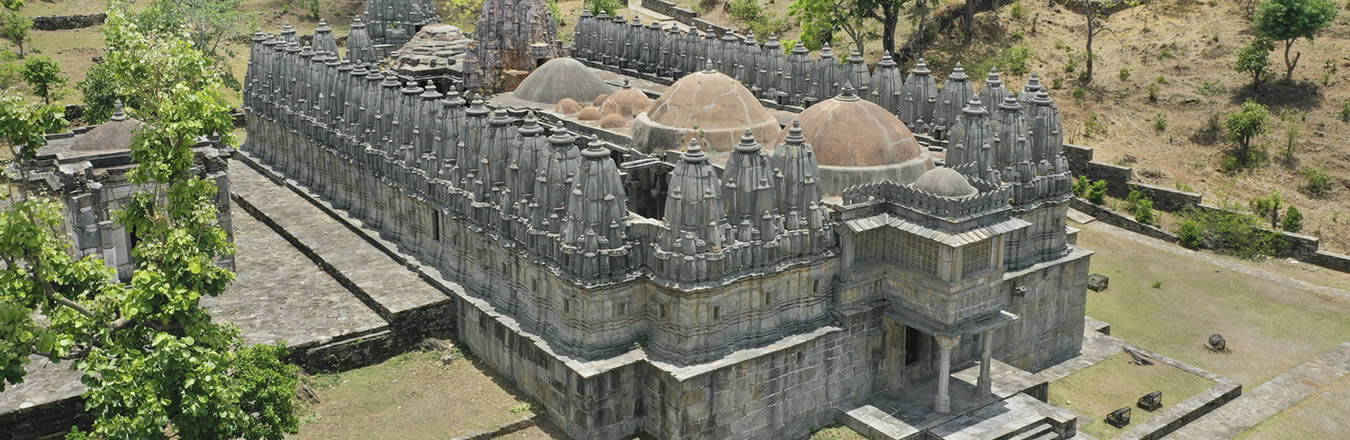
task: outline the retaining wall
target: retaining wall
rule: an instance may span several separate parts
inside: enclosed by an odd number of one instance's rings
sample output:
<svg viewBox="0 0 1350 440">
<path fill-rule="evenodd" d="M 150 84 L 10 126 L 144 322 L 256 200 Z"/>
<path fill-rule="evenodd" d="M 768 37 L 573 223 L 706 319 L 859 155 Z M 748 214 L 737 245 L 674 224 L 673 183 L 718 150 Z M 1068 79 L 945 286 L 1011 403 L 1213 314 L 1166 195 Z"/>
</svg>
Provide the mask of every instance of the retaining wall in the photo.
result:
<svg viewBox="0 0 1350 440">
<path fill-rule="evenodd" d="M 96 14 L 58 16 L 42 16 L 33 18 L 33 29 L 44 31 L 69 30 L 101 25 L 106 19 L 106 13 L 98 13 Z"/>
</svg>

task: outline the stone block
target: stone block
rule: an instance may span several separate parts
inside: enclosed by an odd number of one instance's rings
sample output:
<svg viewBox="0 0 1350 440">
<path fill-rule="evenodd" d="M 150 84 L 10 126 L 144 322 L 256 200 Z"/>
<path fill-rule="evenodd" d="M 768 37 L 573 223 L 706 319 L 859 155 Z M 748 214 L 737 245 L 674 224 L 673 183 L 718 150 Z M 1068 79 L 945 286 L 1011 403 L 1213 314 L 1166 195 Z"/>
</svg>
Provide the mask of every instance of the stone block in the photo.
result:
<svg viewBox="0 0 1350 440">
<path fill-rule="evenodd" d="M 1099 292 L 1106 290 L 1108 288 L 1109 278 L 1100 274 L 1094 273 L 1089 275 L 1087 285 L 1088 289 Z"/>
</svg>

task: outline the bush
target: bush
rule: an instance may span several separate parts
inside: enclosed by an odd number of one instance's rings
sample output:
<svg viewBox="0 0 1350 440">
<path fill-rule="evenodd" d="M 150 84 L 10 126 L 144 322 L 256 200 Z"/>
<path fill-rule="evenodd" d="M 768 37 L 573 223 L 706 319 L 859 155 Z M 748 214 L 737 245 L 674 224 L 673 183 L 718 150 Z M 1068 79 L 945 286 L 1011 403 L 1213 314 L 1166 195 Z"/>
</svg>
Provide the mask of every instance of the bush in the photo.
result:
<svg viewBox="0 0 1350 440">
<path fill-rule="evenodd" d="M 1205 234 L 1197 221 L 1188 219 L 1181 222 L 1176 233 L 1182 246 L 1191 249 L 1199 249 L 1204 245 Z"/>
<path fill-rule="evenodd" d="M 1072 95 L 1074 99 L 1078 100 L 1082 100 L 1086 98 L 1087 92 L 1083 87 L 1075 87 L 1072 91 Z"/>
<path fill-rule="evenodd" d="M 1086 190 L 1086 197 L 1091 203 L 1099 205 L 1103 204 L 1105 201 L 1107 190 L 1107 182 L 1103 180 L 1099 180 L 1092 183 L 1090 187 Z"/>
<path fill-rule="evenodd" d="M 1148 100 L 1151 102 L 1157 102 L 1159 98 L 1160 89 L 1159 84 L 1155 83 L 1149 85 L 1147 89 L 1148 93 Z"/>
<path fill-rule="evenodd" d="M 1287 211 L 1285 216 L 1281 223 L 1281 228 L 1287 232 L 1297 233 L 1301 231 L 1303 217 L 1300 211 L 1296 207 L 1290 206 Z"/>
<path fill-rule="evenodd" d="M 1168 125 L 1167 119 L 1160 113 L 1155 115 L 1155 116 L 1152 120 L 1155 131 L 1160 132 L 1165 131 Z"/>
<path fill-rule="evenodd" d="M 63 75 L 59 66 L 54 60 L 46 56 L 28 57 L 22 68 L 22 75 L 24 79 L 32 88 L 34 94 L 42 98 L 45 104 L 50 104 L 53 99 L 60 99 L 60 90 L 66 83 L 67 78 Z"/>
<path fill-rule="evenodd" d="M 597 15 L 602 11 L 606 13 L 607 15 L 612 16 L 620 9 L 626 7 L 618 0 L 591 0 L 589 3 L 591 13 Z M 478 9 L 481 10 L 482 6 L 482 1 L 477 1 Z M 451 0 L 454 1 L 464 1 L 462 0 Z"/>
<path fill-rule="evenodd" d="M 750 22 L 756 20 L 762 14 L 762 9 L 756 0 L 732 0 L 729 6 L 731 16 L 736 19 L 745 22 Z"/>
<path fill-rule="evenodd" d="M 1278 191 L 1274 191 L 1267 196 L 1254 199 L 1250 202 L 1250 209 L 1263 219 L 1269 219 L 1272 228 L 1278 227 L 1279 213 L 1283 201 L 1282 196 Z"/>
<path fill-rule="evenodd" d="M 1155 289 L 1160 289 L 1162 285 L 1161 281 L 1154 281 L 1152 284 L 1152 288 Z"/>
<path fill-rule="evenodd" d="M 1121 81 L 1127 81 L 1130 77 L 1131 73 L 1129 69 L 1127 68 L 1121 68 L 1118 75 Z"/>
<path fill-rule="evenodd" d="M 1051 88 L 1057 90 L 1063 88 L 1064 78 L 1058 77 L 1053 79 Z M 1347 108 L 1350 108 L 1349 104 Z"/>
<path fill-rule="evenodd" d="M 1343 105 L 1339 113 L 1339 117 L 1342 122 L 1350 122 L 1350 101 L 1342 104 Z"/>
<path fill-rule="evenodd" d="M 1019 21 L 1023 21 L 1025 18 L 1026 12 L 1024 7 L 1020 1 L 1018 1 L 1013 3 L 1010 9 L 1010 14 L 1013 19 Z"/>
<path fill-rule="evenodd" d="M 1252 85 L 1257 88 L 1269 76 L 1271 64 L 1269 58 L 1270 53 L 1275 49 L 1274 43 L 1268 39 L 1258 37 L 1252 41 L 1248 45 L 1237 51 L 1237 60 L 1233 67 L 1235 71 L 1252 75 Z"/>
<path fill-rule="evenodd" d="M 1231 114 L 1222 122 L 1229 141 L 1233 143 L 1235 147 L 1233 151 L 1234 163 L 1240 168 L 1252 168 L 1264 161 L 1264 153 L 1253 145 L 1253 141 L 1259 136 L 1267 131 L 1269 127 L 1269 113 L 1266 107 L 1250 100 L 1243 103 L 1240 111 Z"/>
<path fill-rule="evenodd" d="M 1329 196 L 1332 190 L 1332 178 L 1322 170 L 1318 168 L 1306 167 L 1299 171 L 1304 179 L 1304 184 L 1298 189 L 1303 193 L 1314 198 L 1325 198 Z"/>
<path fill-rule="evenodd" d="M 1127 209 L 1134 217 L 1138 222 L 1150 225 L 1157 225 L 1159 218 L 1153 209 L 1153 202 L 1148 198 L 1139 190 L 1131 190 L 1126 200 L 1127 204 Z"/>
<path fill-rule="evenodd" d="M 1094 112 L 1091 113 L 1089 113 L 1088 117 L 1083 124 L 1083 135 L 1088 138 L 1091 138 L 1098 135 L 1107 135 L 1107 130 L 1104 124 L 1099 120 L 1098 115 Z"/>
<path fill-rule="evenodd" d="M 1260 220 L 1251 215 L 1227 211 L 1191 209 L 1176 232 L 1182 245 L 1194 249 L 1210 249 L 1220 253 L 1251 259 L 1258 259 L 1265 256 L 1275 256 L 1284 248 L 1284 242 L 1276 233 L 1263 229 Z"/>
<path fill-rule="evenodd" d="M 1088 191 L 1092 184 L 1090 180 L 1085 176 L 1080 176 L 1073 182 L 1072 191 L 1075 196 L 1082 197 L 1086 197 Z"/>
</svg>

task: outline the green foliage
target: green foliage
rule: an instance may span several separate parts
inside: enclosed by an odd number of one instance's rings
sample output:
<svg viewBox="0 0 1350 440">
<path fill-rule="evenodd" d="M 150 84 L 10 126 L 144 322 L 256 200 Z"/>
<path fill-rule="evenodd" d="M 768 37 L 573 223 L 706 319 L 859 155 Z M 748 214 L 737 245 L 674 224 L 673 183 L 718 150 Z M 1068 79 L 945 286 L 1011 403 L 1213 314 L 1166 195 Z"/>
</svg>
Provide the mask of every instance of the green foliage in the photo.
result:
<svg viewBox="0 0 1350 440">
<path fill-rule="evenodd" d="M 1051 87 L 1053 89 L 1062 89 L 1064 84 L 1064 80 L 1062 77 L 1058 77 L 1053 79 Z"/>
<path fill-rule="evenodd" d="M 1083 123 L 1083 136 L 1089 138 L 1100 135 L 1107 135 L 1107 130 L 1105 126 L 1100 120 L 1098 116 L 1095 112 L 1090 112 L 1087 118 Z"/>
<path fill-rule="evenodd" d="M 222 74 L 226 85 L 239 90 L 239 84 L 228 67 L 226 59 L 234 54 L 222 45 L 228 41 L 244 38 L 250 29 L 255 17 L 240 12 L 242 0 L 155 0 L 140 12 L 127 14 L 143 32 L 168 36 L 185 35 L 196 50 L 203 52 Z M 317 19 L 317 0 L 302 0 L 302 6 L 311 7 Z M 304 2 L 314 2 L 310 6 Z M 113 8 L 122 7 L 114 4 Z"/>
<path fill-rule="evenodd" d="M 23 80 L 22 75 L 23 64 L 19 62 L 17 54 L 11 51 L 4 49 L 0 49 L 0 89 L 9 89 L 19 86 Z"/>
<path fill-rule="evenodd" d="M 1161 281 L 1154 281 L 1152 284 L 1152 288 L 1155 289 L 1160 289 L 1162 285 Z"/>
<path fill-rule="evenodd" d="M 1147 87 L 1148 97 L 1149 102 L 1157 102 L 1159 98 L 1160 86 L 1156 83 L 1152 83 Z"/>
<path fill-rule="evenodd" d="M 797 22 L 801 30 L 801 39 L 806 47 L 814 50 L 828 43 L 834 43 L 836 33 L 842 31 L 853 45 L 851 49 L 861 52 L 866 41 L 880 37 L 876 31 L 869 30 L 865 24 L 869 17 L 866 13 L 872 10 L 863 6 L 872 0 L 795 0 L 789 5 L 788 16 Z M 766 35 L 757 30 L 757 34 Z"/>
<path fill-rule="evenodd" d="M 759 5 L 757 0 L 732 0 L 729 4 L 729 12 L 732 18 L 745 22 L 749 22 L 757 19 L 763 11 Z"/>
<path fill-rule="evenodd" d="M 30 85 L 37 96 L 43 98 L 44 104 L 50 104 L 53 98 L 59 98 L 60 90 L 66 83 L 67 79 L 62 73 L 58 64 L 48 56 L 38 56 L 27 59 L 23 65 L 22 74 L 25 81 Z"/>
<path fill-rule="evenodd" d="M 612 17 L 621 9 L 625 7 L 619 0 L 590 0 L 588 3 L 591 13 L 597 15 L 602 11 Z M 450 0 L 449 4 L 471 3 L 476 4 L 476 10 L 481 11 L 483 2 L 480 0 Z"/>
<path fill-rule="evenodd" d="M 1099 205 L 1103 204 L 1105 201 L 1107 190 L 1107 182 L 1104 180 L 1099 180 L 1092 183 L 1088 188 L 1086 192 L 1086 197 L 1091 203 Z"/>
<path fill-rule="evenodd" d="M 19 48 L 19 58 L 25 58 L 25 44 L 32 40 L 29 32 L 33 24 L 31 19 L 22 15 L 14 9 L 8 9 L 0 12 L 0 38 L 5 39 Z"/>
<path fill-rule="evenodd" d="M 1211 105 L 1216 102 L 1215 98 L 1227 93 L 1226 87 L 1220 81 L 1214 80 L 1216 81 L 1205 81 L 1195 89 L 1196 93 L 1206 98 L 1206 102 Z"/>
<path fill-rule="evenodd" d="M 1168 122 L 1164 115 L 1157 113 L 1152 120 L 1153 127 L 1156 132 L 1164 132 L 1167 128 Z"/>
<path fill-rule="evenodd" d="M 1193 188 L 1188 184 L 1183 182 L 1177 181 L 1174 187 L 1178 190 L 1188 192 L 1195 192 Z"/>
<path fill-rule="evenodd" d="M 1020 1 L 1017 1 L 1012 4 L 1009 11 L 1011 16 L 1014 20 L 1021 21 L 1025 20 L 1026 13 L 1025 9 L 1023 5 Z"/>
<path fill-rule="evenodd" d="M 1086 197 L 1088 190 L 1091 186 L 1091 181 L 1085 176 L 1081 175 L 1072 183 L 1072 191 L 1075 196 L 1080 197 Z"/>
<path fill-rule="evenodd" d="M 1086 89 L 1082 87 L 1074 87 L 1071 93 L 1073 98 L 1076 100 L 1081 100 L 1086 99 L 1087 95 Z"/>
<path fill-rule="evenodd" d="M 1138 222 L 1150 225 L 1157 225 L 1160 219 L 1153 208 L 1153 202 L 1148 198 L 1139 190 L 1131 190 L 1126 199 L 1127 211 L 1131 213 Z"/>
<path fill-rule="evenodd" d="M 287 354 L 283 344 L 244 347 L 236 327 L 214 323 L 198 300 L 222 293 L 235 274 L 214 263 L 235 250 L 216 218 L 217 189 L 213 181 L 200 178 L 193 169 L 193 147 L 202 136 L 217 136 L 230 145 L 232 122 L 220 91 L 222 82 L 206 55 L 183 37 L 141 31 L 121 7 L 113 7 L 104 26 L 109 87 L 141 104 L 131 112 L 145 123 L 131 141 L 131 158 L 138 164 L 126 176 L 139 190 L 113 216 L 139 239 L 132 252 L 138 266 L 129 283 L 119 282 L 114 271 L 93 256 L 75 261 L 68 252 L 59 203 L 37 196 L 13 203 L 10 210 L 0 211 L 0 256 L 5 262 L 0 274 L 0 369 L 7 384 L 22 380 L 22 364 L 31 353 L 56 360 L 73 358 L 86 386 L 85 409 L 95 419 L 91 432 L 71 432 L 71 439 L 159 439 L 280 438 L 297 430 L 294 403 L 297 368 L 282 363 Z M 7 142 L 29 152 L 41 144 L 45 125 L 17 99 L 0 100 L 0 126 Z M 45 327 L 32 321 L 36 313 L 48 318 Z"/>
<path fill-rule="evenodd" d="M 1270 220 L 1272 229 L 1278 225 L 1279 216 L 1283 201 L 1282 194 L 1278 191 L 1274 191 L 1267 196 L 1252 199 L 1249 205 L 1252 211 L 1259 217 Z"/>
<path fill-rule="evenodd" d="M 1268 55 L 1276 48 L 1271 40 L 1264 38 L 1256 38 L 1237 52 L 1237 60 L 1234 66 L 1235 71 L 1252 75 L 1253 86 L 1258 87 L 1269 76 L 1271 64 Z"/>
<path fill-rule="evenodd" d="M 1350 102 L 1344 102 L 1339 112 L 1339 117 L 1342 122 L 1350 122 Z"/>
<path fill-rule="evenodd" d="M 1263 158 L 1255 149 L 1252 144 L 1254 139 L 1269 130 L 1269 113 L 1265 106 L 1250 100 L 1243 103 L 1240 111 L 1231 114 L 1222 122 L 1229 141 L 1233 143 L 1236 148 L 1233 153 L 1236 169 L 1250 168 L 1258 165 Z"/>
<path fill-rule="evenodd" d="M 1285 215 L 1281 223 L 1281 230 L 1288 232 L 1297 233 L 1301 231 L 1303 217 L 1300 211 L 1295 206 L 1289 206 Z"/>
<path fill-rule="evenodd" d="M 1300 174 L 1304 179 L 1304 183 L 1299 188 L 1299 190 L 1310 197 L 1321 199 L 1329 197 L 1332 190 L 1332 177 L 1319 168 L 1310 167 L 1306 167 L 1300 170 Z"/>
<path fill-rule="evenodd" d="M 1300 37 L 1312 41 L 1315 34 L 1330 26 L 1338 12 L 1335 3 L 1331 0 L 1268 0 L 1259 6 L 1253 24 L 1257 34 L 1270 40 L 1285 42 L 1284 56 L 1286 67 L 1285 80 L 1292 79 L 1292 73 L 1296 66 L 1301 53 L 1290 59 L 1290 48 Z"/>
<path fill-rule="evenodd" d="M 1176 57 L 1172 52 L 1170 46 L 1164 46 L 1158 54 L 1157 57 L 1158 60 L 1175 59 Z"/>
<path fill-rule="evenodd" d="M 0 94 L 0 139 L 10 150 L 8 156 L 11 160 L 31 160 L 35 158 L 37 150 L 46 143 L 44 135 L 61 131 L 67 126 L 62 107 L 53 105 L 38 106 L 28 105 L 22 97 L 8 94 Z"/>
<path fill-rule="evenodd" d="M 1251 259 L 1277 255 L 1285 246 L 1284 242 L 1277 234 L 1262 228 L 1259 220 L 1251 215 L 1223 210 L 1203 209 L 1191 209 L 1186 215 L 1187 219 L 1181 222 L 1176 232 L 1183 246 L 1194 249 L 1210 249 L 1220 253 Z"/>
<path fill-rule="evenodd" d="M 1128 81 L 1131 75 L 1131 71 L 1127 68 L 1122 67 L 1120 70 L 1118 75 L 1121 82 Z"/>
</svg>

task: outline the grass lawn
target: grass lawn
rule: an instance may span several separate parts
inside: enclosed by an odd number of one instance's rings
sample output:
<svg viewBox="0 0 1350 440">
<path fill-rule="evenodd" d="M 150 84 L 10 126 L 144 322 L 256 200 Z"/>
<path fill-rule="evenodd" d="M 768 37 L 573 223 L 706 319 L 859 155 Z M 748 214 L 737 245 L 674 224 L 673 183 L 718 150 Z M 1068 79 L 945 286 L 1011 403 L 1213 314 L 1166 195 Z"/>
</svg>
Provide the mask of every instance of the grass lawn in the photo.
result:
<svg viewBox="0 0 1350 440">
<path fill-rule="evenodd" d="M 1124 431 L 1107 424 L 1103 420 L 1107 414 L 1119 408 L 1127 406 L 1132 408 L 1130 427 L 1146 421 L 1155 414 L 1135 407 L 1138 398 L 1154 391 L 1162 391 L 1164 408 L 1181 402 L 1215 385 L 1213 381 L 1178 368 L 1157 362 L 1150 366 L 1135 366 L 1127 353 L 1122 352 L 1087 368 L 1050 384 L 1049 391 L 1050 403 L 1071 409 L 1084 417 L 1079 420 L 1079 429 L 1096 438 L 1104 440 L 1114 438 Z"/>
<path fill-rule="evenodd" d="M 1303 400 L 1279 413 L 1237 437 L 1237 440 L 1314 439 L 1350 438 L 1350 376 L 1343 376 L 1339 379 L 1321 388 Z"/>
<path fill-rule="evenodd" d="M 1248 388 L 1258 385 L 1322 352 L 1329 350 L 1350 338 L 1350 299 L 1309 291 L 1244 272 L 1217 265 L 1191 254 L 1158 249 L 1133 239 L 1121 230 L 1099 222 L 1083 225 L 1078 244 L 1094 251 L 1091 271 L 1110 277 L 1109 289 L 1103 292 L 1088 292 L 1087 312 L 1089 316 L 1109 322 L 1114 336 L 1237 381 Z M 1215 333 L 1223 334 L 1232 353 L 1215 354 L 1202 347 L 1208 336 Z"/>
<path fill-rule="evenodd" d="M 528 414 L 531 408 L 530 403 L 505 390 L 502 383 L 469 360 L 460 359 L 443 366 L 437 352 L 410 352 L 395 357 L 381 364 L 340 373 L 309 377 L 306 382 L 317 391 L 320 401 L 302 410 L 300 433 L 293 439 L 452 438 L 503 425 Z"/>
</svg>

